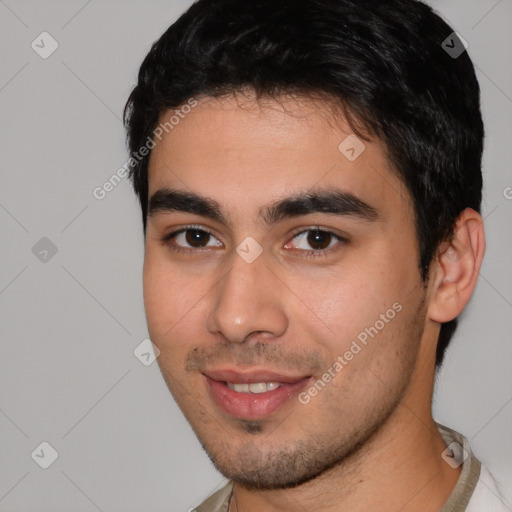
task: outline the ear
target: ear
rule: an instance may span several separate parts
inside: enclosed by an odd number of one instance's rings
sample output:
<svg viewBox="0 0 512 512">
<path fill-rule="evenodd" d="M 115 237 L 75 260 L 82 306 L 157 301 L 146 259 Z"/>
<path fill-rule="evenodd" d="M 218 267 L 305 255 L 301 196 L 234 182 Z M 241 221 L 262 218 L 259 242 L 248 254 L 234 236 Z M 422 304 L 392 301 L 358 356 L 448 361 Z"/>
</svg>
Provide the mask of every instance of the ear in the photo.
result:
<svg viewBox="0 0 512 512">
<path fill-rule="evenodd" d="M 442 243 L 439 248 L 436 259 L 432 267 L 431 298 L 428 311 L 428 315 L 431 320 L 442 323 L 452 320 L 460 314 L 469 300 L 475 288 L 485 251 L 485 236 L 482 216 L 468 207 L 459 216 L 457 220 L 453 238 Z"/>
</svg>

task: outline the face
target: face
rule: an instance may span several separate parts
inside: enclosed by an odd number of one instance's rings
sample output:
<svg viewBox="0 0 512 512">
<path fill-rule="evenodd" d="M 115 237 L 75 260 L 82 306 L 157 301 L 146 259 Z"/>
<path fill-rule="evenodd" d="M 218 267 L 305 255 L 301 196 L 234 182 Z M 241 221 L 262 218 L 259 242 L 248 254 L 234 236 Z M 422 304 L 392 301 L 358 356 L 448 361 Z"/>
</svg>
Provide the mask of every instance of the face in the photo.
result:
<svg viewBox="0 0 512 512">
<path fill-rule="evenodd" d="M 395 174 L 380 143 L 363 141 L 365 150 L 351 138 L 341 144 L 353 132 L 343 120 L 333 116 L 327 104 L 289 97 L 256 101 L 250 96 L 203 99 L 155 145 L 149 163 L 150 210 L 147 225 L 144 270 L 144 298 L 150 338 L 160 351 L 158 362 L 168 387 L 215 465 L 227 477 L 254 488 L 280 488 L 309 480 L 339 463 L 380 429 L 408 390 L 421 342 L 425 317 L 425 293 L 420 277 L 412 200 Z"/>
</svg>

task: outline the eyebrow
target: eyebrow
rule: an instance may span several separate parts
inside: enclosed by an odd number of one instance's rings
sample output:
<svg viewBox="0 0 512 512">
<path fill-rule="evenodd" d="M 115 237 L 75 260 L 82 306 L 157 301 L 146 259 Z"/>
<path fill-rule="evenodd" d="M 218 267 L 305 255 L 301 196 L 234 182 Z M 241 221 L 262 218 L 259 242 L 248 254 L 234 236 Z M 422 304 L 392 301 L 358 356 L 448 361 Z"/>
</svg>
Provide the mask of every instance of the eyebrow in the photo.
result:
<svg viewBox="0 0 512 512">
<path fill-rule="evenodd" d="M 366 202 L 349 192 L 336 189 L 326 189 L 297 194 L 277 201 L 260 209 L 259 214 L 264 223 L 269 226 L 285 219 L 316 213 L 322 213 L 349 216 L 368 221 L 376 221 L 381 218 L 378 210 Z M 167 188 L 158 189 L 151 197 L 148 206 L 148 216 L 153 216 L 159 213 L 170 212 L 180 212 L 194 214 L 212 219 L 224 225 L 229 225 L 228 218 L 223 214 L 221 205 L 215 200 L 193 193 Z"/>
</svg>

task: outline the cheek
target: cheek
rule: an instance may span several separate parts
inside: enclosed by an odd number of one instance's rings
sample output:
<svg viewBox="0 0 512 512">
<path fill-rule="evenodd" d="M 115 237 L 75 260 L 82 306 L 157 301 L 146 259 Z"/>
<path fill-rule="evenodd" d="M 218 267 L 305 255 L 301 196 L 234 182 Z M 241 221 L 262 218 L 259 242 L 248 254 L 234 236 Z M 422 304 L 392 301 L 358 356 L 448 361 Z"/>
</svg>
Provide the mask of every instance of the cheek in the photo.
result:
<svg viewBox="0 0 512 512">
<path fill-rule="evenodd" d="M 321 391 L 312 391 L 319 396 L 311 398 L 311 406 L 320 411 L 316 416 L 322 418 L 347 418 L 348 424 L 360 425 L 369 423 L 368 417 L 389 409 L 406 388 L 413 372 L 422 334 L 423 317 L 416 300 L 414 306 L 411 302 L 406 306 L 396 304 L 376 315 L 358 321 L 362 326 L 355 335 L 342 336 L 328 345 L 331 365 L 320 378 L 326 385 L 320 385 Z M 346 319 L 354 325 L 355 319 Z M 346 414 L 352 415 L 350 421 Z M 379 314 L 384 314 L 383 321 Z M 348 426 L 344 423 L 342 430 Z"/>
<path fill-rule="evenodd" d="M 205 309 L 207 305 L 208 290 L 211 286 L 209 280 L 203 275 L 195 276 L 178 266 L 173 264 L 158 250 L 147 248 L 144 262 L 143 275 L 143 286 L 144 302 L 147 324 L 151 340 L 161 351 L 160 359 L 168 361 L 175 365 L 182 363 L 188 352 L 193 345 L 198 343 L 205 337 Z"/>
<path fill-rule="evenodd" d="M 397 356 L 404 361 L 410 361 L 414 357 L 415 343 L 410 336 L 418 336 L 414 328 L 419 298 L 418 276 L 412 265 L 385 268 L 371 264 L 351 267 L 347 272 L 339 269 L 314 278 L 301 276 L 288 281 L 289 287 L 300 300 L 291 296 L 293 307 L 288 311 L 302 339 L 322 351 L 324 360 L 332 365 L 342 356 L 343 369 L 335 372 L 338 377 L 335 387 L 355 371 L 362 378 L 361 371 L 369 366 L 382 367 L 392 364 Z M 411 293 L 415 288 L 418 292 Z"/>
<path fill-rule="evenodd" d="M 392 297 L 396 296 L 391 290 L 389 283 L 383 282 L 381 277 L 376 274 L 371 275 L 362 268 L 356 269 L 353 266 L 350 270 L 338 269 L 312 276 L 298 273 L 287 280 L 288 288 L 293 292 L 290 296 L 290 304 L 294 304 L 293 316 L 292 320 L 304 324 L 310 332 L 313 340 L 327 335 L 327 339 L 336 340 L 343 348 L 343 340 L 348 340 L 355 336 L 362 330 L 375 322 L 393 303 Z"/>
<path fill-rule="evenodd" d="M 148 328 L 154 343 L 161 344 L 171 333 L 178 324 L 179 320 L 184 317 L 189 305 L 192 287 L 190 281 L 184 282 L 184 276 L 162 255 L 161 251 L 146 247 L 143 271 L 143 287 L 144 303 Z"/>
<path fill-rule="evenodd" d="M 173 308 L 170 299 L 172 295 L 170 292 L 173 288 L 172 283 L 169 283 L 169 275 L 165 273 L 154 257 L 152 257 L 150 251 L 146 250 L 143 272 L 143 287 L 144 305 L 148 327 L 153 338 L 155 332 L 161 331 L 163 324 L 168 324 L 171 320 Z"/>
</svg>

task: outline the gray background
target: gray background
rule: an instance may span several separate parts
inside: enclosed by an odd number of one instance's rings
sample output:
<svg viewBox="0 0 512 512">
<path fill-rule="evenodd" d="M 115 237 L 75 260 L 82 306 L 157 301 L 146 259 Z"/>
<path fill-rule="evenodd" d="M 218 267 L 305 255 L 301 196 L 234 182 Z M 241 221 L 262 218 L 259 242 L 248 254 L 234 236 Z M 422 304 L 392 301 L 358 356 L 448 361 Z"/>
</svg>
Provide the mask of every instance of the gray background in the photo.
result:
<svg viewBox="0 0 512 512">
<path fill-rule="evenodd" d="M 190 2 L 186 0 L 131 2 L 90 0 L 56 1 L 0 0 L 1 65 L 0 70 L 1 175 L 0 202 L 0 338 L 0 511 L 184 511 L 200 502 L 224 481 L 215 471 L 168 393 L 156 363 L 145 367 L 132 353 L 147 335 L 142 298 L 141 278 L 143 241 L 138 205 L 126 179 L 100 201 L 92 195 L 127 160 L 120 114 L 141 62 L 152 43 Z M 512 375 L 512 267 L 512 198 L 511 152 L 512 148 L 512 0 L 448 0 L 431 2 L 467 41 L 481 83 L 487 134 L 484 168 L 485 184 L 484 214 L 487 231 L 488 248 L 478 287 L 437 381 L 434 418 L 468 436 L 479 458 L 512 488 Z M 54 447 L 59 457 L 48 469 L 42 469 L 30 455 L 44 440 Z M 40 42 L 39 34 L 47 30 L 60 46 L 45 60 L 30 47 L 33 40 L 48 51 L 51 41 Z M 55 255 L 50 251 L 45 236 L 58 248 Z"/>
</svg>

